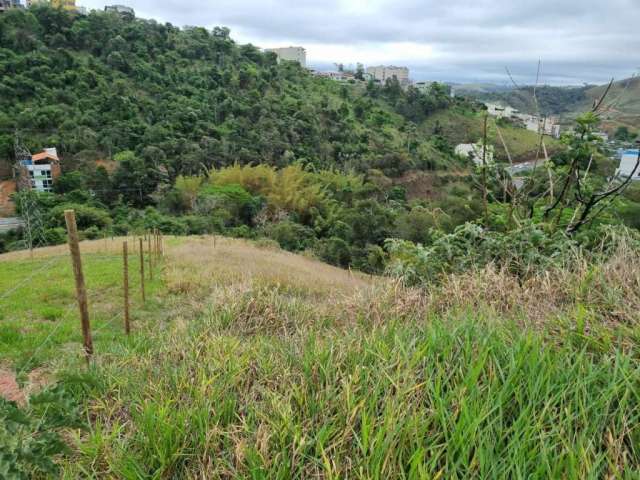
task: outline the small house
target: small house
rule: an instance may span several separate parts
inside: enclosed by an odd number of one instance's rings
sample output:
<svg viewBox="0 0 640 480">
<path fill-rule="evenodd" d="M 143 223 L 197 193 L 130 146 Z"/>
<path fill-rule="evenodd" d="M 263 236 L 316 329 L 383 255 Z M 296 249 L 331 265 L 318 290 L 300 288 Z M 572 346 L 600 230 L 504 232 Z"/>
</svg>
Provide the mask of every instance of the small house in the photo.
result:
<svg viewBox="0 0 640 480">
<path fill-rule="evenodd" d="M 60 162 L 56 148 L 46 148 L 42 152 L 20 159 L 17 166 L 18 186 L 19 189 L 32 189 L 39 192 L 48 192 L 52 191 L 54 180 L 59 177 L 61 173 Z"/>
</svg>

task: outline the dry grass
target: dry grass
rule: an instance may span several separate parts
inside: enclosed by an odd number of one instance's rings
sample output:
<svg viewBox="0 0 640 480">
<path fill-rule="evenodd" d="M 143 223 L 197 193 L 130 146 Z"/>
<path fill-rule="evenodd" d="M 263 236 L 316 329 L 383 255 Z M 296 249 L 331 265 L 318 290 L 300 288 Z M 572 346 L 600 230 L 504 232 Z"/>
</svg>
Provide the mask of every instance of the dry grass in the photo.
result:
<svg viewBox="0 0 640 480">
<path fill-rule="evenodd" d="M 187 292 L 208 288 L 213 284 L 226 284 L 243 282 L 248 279 L 259 284 L 271 285 L 277 288 L 294 290 L 307 295 L 327 296 L 352 293 L 353 291 L 371 285 L 372 281 L 364 275 L 336 268 L 316 260 L 284 251 L 268 248 L 261 248 L 253 242 L 219 237 L 214 241 L 213 237 L 192 238 L 176 246 L 168 252 L 169 265 L 166 273 L 169 290 Z"/>
<path fill-rule="evenodd" d="M 170 250 L 164 279 L 169 292 L 188 298 L 192 310 L 213 309 L 227 311 L 229 326 L 245 333 L 289 333 L 323 323 L 336 328 L 347 328 L 361 321 L 375 327 L 391 320 L 410 320 L 455 316 L 462 312 L 474 312 L 505 321 L 515 321 L 528 328 L 542 328 L 562 317 L 572 318 L 579 312 L 591 326 L 634 326 L 640 318 L 640 254 L 623 247 L 602 264 L 592 264 L 577 258 L 572 268 L 553 269 L 524 281 L 502 269 L 492 265 L 480 270 L 444 276 L 440 284 L 425 288 L 410 288 L 393 279 L 369 276 L 336 268 L 306 257 L 278 250 L 260 248 L 252 242 L 230 239 L 217 239 L 215 248 L 211 237 L 182 241 Z"/>
<path fill-rule="evenodd" d="M 138 237 L 108 237 L 108 238 L 96 240 L 87 240 L 80 242 L 81 253 L 122 254 L 122 242 L 127 240 L 130 246 L 134 245 L 137 252 L 138 241 Z M 38 259 L 49 258 L 55 256 L 66 255 L 70 252 L 67 243 L 59 245 L 37 248 L 31 252 L 28 250 L 20 250 L 8 253 L 0 254 L 0 262 L 7 261 Z M 145 242 L 145 250 L 148 245 Z"/>
</svg>

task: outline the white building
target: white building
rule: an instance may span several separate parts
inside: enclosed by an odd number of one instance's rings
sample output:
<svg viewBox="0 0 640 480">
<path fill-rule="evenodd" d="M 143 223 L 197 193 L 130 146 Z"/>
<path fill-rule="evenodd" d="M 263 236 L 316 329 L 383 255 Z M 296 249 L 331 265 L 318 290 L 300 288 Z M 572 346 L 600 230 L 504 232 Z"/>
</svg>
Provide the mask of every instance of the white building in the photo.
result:
<svg viewBox="0 0 640 480">
<path fill-rule="evenodd" d="M 294 61 L 299 63 L 302 67 L 306 67 L 306 52 L 305 48 L 298 46 L 290 46 L 292 47 L 274 48 L 266 49 L 265 52 L 272 52 L 276 54 L 279 61 L 285 60 L 286 61 Z"/>
<path fill-rule="evenodd" d="M 372 66 L 366 68 L 366 73 L 371 75 L 375 80 L 384 84 L 387 79 L 396 78 L 401 85 L 407 85 L 410 83 L 409 78 L 409 70 L 407 67 L 387 66 Z"/>
<path fill-rule="evenodd" d="M 639 155 L 639 150 L 635 149 L 631 149 L 629 150 L 623 150 L 621 153 L 620 163 L 616 174 L 626 178 L 633 174 L 632 180 L 640 180 L 640 166 L 634 171 Z"/>
<path fill-rule="evenodd" d="M 117 13 L 121 15 L 125 15 L 133 17 L 135 17 L 135 13 L 134 9 L 128 6 L 122 5 L 112 5 L 108 6 L 104 7 L 105 12 L 112 12 Z"/>
<path fill-rule="evenodd" d="M 509 106 L 504 106 L 500 104 L 488 102 L 484 104 L 487 106 L 487 113 L 492 116 L 499 118 L 507 118 L 515 116 L 519 114 L 519 111 Z"/>
<path fill-rule="evenodd" d="M 21 160 L 18 166 L 20 173 L 20 188 L 25 187 L 40 192 L 48 192 L 52 191 L 53 183 L 60 174 L 60 160 L 58 156 L 56 148 L 46 148 L 41 152 Z"/>
<path fill-rule="evenodd" d="M 517 113 L 513 116 L 522 121 L 525 128 L 536 133 L 550 136 L 556 138 L 560 138 L 561 128 L 556 117 L 538 117 L 534 115 L 522 114 Z"/>
<path fill-rule="evenodd" d="M 475 164 L 481 166 L 483 162 L 483 147 L 481 142 L 473 144 L 459 144 L 455 149 L 455 154 L 466 159 L 470 158 Z M 494 160 L 494 149 L 492 145 L 487 145 L 484 153 L 485 163 L 490 165 Z"/>
</svg>

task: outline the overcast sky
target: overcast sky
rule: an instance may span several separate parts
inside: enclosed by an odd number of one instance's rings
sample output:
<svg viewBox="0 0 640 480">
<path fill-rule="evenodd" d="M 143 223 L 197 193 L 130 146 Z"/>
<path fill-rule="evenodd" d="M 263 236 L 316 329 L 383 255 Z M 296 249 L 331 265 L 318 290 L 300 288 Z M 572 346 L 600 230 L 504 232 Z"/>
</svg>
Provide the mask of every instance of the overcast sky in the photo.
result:
<svg viewBox="0 0 640 480">
<path fill-rule="evenodd" d="M 640 69 L 640 0 L 278 0 L 116 0 L 134 8 L 139 17 L 152 18 L 177 25 L 228 26 L 235 41 L 264 47 L 299 45 L 306 47 L 309 65 L 327 69 L 334 61 L 349 65 L 360 61 L 366 65 L 392 64 L 409 66 L 414 80 L 509 83 L 505 68 L 509 68 L 518 83 L 535 83 L 538 59 L 542 60 L 542 83 L 557 84 L 604 83 L 609 77 L 626 78 Z M 79 4 L 92 8 L 103 8 L 104 0 L 78 0 Z"/>
</svg>

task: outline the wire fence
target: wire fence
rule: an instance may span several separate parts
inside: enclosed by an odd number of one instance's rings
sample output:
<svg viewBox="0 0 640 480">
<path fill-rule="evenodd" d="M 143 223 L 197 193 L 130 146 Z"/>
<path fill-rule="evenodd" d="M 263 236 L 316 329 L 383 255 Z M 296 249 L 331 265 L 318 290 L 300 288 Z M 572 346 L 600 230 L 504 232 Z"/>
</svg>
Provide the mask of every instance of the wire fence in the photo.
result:
<svg viewBox="0 0 640 480">
<path fill-rule="evenodd" d="M 32 282 L 37 276 L 46 270 L 50 268 L 57 262 L 61 261 L 66 257 L 62 256 L 57 256 L 59 257 L 54 257 L 47 262 L 46 262 L 33 272 L 23 279 L 16 285 L 4 292 L 0 296 L 0 300 L 4 300 L 21 288 Z"/>
<path fill-rule="evenodd" d="M 117 298 L 123 309 L 114 313 L 106 320 L 99 319 L 104 315 L 104 311 L 96 314 L 94 309 L 93 321 L 101 325 L 92 331 L 92 335 L 97 335 L 113 327 L 114 323 L 119 320 L 123 321 L 123 336 L 124 334 L 124 293 L 123 280 L 117 280 L 106 285 L 95 286 L 87 297 L 87 301 L 90 306 L 108 305 L 113 298 Z M 140 266 L 140 262 L 147 263 L 149 256 L 153 256 L 154 271 L 161 266 L 159 260 L 161 248 L 158 243 L 151 242 L 151 250 L 145 250 L 141 260 L 137 238 L 118 239 L 118 245 L 125 241 L 134 247 L 129 253 L 129 292 L 141 288 L 141 283 L 150 281 L 149 277 L 142 279 L 135 269 Z M 78 315 L 72 315 L 73 309 L 78 307 L 78 299 L 76 298 L 63 307 L 63 311 L 56 323 L 43 340 L 33 349 L 17 374 L 20 375 L 30 368 L 34 359 L 65 325 L 69 325 L 69 320 Z M 0 300 L 6 299 L 27 285 L 34 284 L 44 271 L 58 266 L 65 260 L 69 260 L 70 255 L 59 255 L 49 259 L 22 279 L 15 285 L 0 294 Z M 84 253 L 83 269 L 93 269 L 97 262 L 120 260 L 124 266 L 123 253 L 110 253 L 109 244 L 105 243 L 105 251 L 101 252 Z M 134 301 L 139 295 L 129 294 L 129 304 L 145 305 L 142 300 Z M 113 240 L 109 241 L 113 248 Z"/>
</svg>

